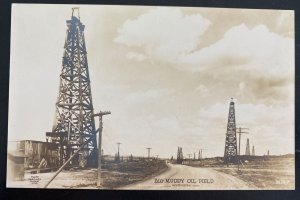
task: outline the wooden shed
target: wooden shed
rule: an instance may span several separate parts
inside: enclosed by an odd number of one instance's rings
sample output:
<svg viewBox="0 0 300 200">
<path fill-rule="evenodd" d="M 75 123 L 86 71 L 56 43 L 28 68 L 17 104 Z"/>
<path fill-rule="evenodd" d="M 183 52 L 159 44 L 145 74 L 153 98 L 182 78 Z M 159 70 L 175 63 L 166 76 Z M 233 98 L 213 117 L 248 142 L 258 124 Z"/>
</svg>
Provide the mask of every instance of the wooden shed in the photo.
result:
<svg viewBox="0 0 300 200">
<path fill-rule="evenodd" d="M 20 140 L 22 141 L 18 141 L 14 142 L 14 147 L 16 152 L 20 152 L 21 153 L 25 156 L 24 165 L 25 170 L 28 169 L 35 169 L 43 167 L 44 168 L 48 168 L 60 166 L 59 165 L 58 159 L 59 161 L 58 151 L 58 146 L 55 144 L 41 141 L 27 140 Z M 41 162 L 43 162 L 42 166 Z"/>
</svg>

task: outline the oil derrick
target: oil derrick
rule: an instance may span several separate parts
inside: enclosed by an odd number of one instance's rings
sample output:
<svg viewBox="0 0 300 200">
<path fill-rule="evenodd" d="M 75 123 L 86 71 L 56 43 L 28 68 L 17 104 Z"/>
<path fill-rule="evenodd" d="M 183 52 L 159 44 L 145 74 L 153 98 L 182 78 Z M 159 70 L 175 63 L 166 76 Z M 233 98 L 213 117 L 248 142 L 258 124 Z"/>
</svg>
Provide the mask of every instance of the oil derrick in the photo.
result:
<svg viewBox="0 0 300 200">
<path fill-rule="evenodd" d="M 255 152 L 254 145 L 252 147 L 252 156 L 255 156 Z"/>
<path fill-rule="evenodd" d="M 206 149 L 200 149 L 199 152 L 199 156 L 198 154 L 199 160 L 203 158 L 203 150 L 208 150 Z"/>
<path fill-rule="evenodd" d="M 55 118 L 52 129 L 52 132 L 47 132 L 46 135 L 49 142 L 59 144 L 59 159 L 61 164 L 67 160 L 72 154 L 92 136 L 95 136 L 96 133 L 90 81 L 84 33 L 85 25 L 80 21 L 79 8 L 73 8 L 71 19 L 66 21 L 67 25 L 66 37 L 62 62 L 62 68 L 60 76 L 59 94 L 56 103 L 56 109 Z M 82 167 L 96 164 L 97 160 L 97 148 L 96 137 L 93 137 L 84 147 L 74 159 L 72 159 L 72 165 L 78 165 Z M 75 9 L 77 12 L 77 16 L 75 16 Z"/>
<path fill-rule="evenodd" d="M 119 142 L 117 143 L 116 143 L 118 147 L 118 149 L 115 157 L 115 161 L 119 162 L 121 160 L 120 157 L 120 144 L 123 144 Z"/>
<path fill-rule="evenodd" d="M 180 147 L 180 159 L 182 163 L 184 159 L 183 154 L 182 147 Z"/>
<path fill-rule="evenodd" d="M 249 138 L 247 138 L 247 141 L 245 154 L 246 156 L 250 156 L 250 149 Z"/>
<path fill-rule="evenodd" d="M 237 149 L 236 130 L 235 113 L 235 109 L 233 99 L 231 99 L 229 110 L 228 120 L 226 136 L 225 144 L 224 159 L 224 163 L 228 164 L 231 163 L 236 163 L 238 159 L 237 158 Z"/>
<path fill-rule="evenodd" d="M 133 161 L 133 157 L 131 153 L 130 158 L 131 163 Z"/>
<path fill-rule="evenodd" d="M 183 156 L 182 147 L 178 147 L 177 158 L 177 164 L 182 164 L 183 160 Z"/>
</svg>

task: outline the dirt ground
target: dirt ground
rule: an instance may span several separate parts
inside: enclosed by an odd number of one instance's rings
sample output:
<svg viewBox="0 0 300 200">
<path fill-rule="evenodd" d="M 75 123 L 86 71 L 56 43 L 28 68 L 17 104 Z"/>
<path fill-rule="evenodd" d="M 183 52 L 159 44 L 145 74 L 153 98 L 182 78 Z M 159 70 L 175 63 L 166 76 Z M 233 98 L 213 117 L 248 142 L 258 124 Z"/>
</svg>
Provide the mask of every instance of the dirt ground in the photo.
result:
<svg viewBox="0 0 300 200">
<path fill-rule="evenodd" d="M 150 178 L 164 172 L 167 168 L 165 161 L 161 160 L 137 160 L 130 162 L 122 162 L 118 163 L 112 162 L 107 162 L 103 164 L 101 176 L 102 176 L 102 189 L 114 189 L 125 185 L 130 184 Z M 63 170 L 50 184 L 47 188 L 60 188 L 93 189 L 97 189 L 96 185 L 97 177 L 97 168 L 92 168 L 90 169 L 79 169 Z M 50 172 L 48 173 L 44 173 L 34 174 L 26 173 L 24 181 L 20 181 L 8 182 L 8 187 L 35 188 L 43 188 L 46 183 L 51 179 L 55 172 Z"/>
<path fill-rule="evenodd" d="M 207 159 L 200 162 L 191 162 L 190 165 L 196 167 L 210 167 L 218 171 L 235 176 L 236 177 L 259 189 L 284 189 L 293 190 L 295 187 L 295 160 L 294 156 L 290 155 L 291 156 L 268 156 L 270 157 L 258 156 L 243 162 L 243 165 L 240 165 L 240 169 L 239 171 L 237 165 L 231 165 L 228 167 L 222 163 L 221 159 Z"/>
<path fill-rule="evenodd" d="M 232 168 L 216 169 L 222 172 L 230 174 L 240 178 L 241 179 L 256 186 L 257 188 L 262 189 L 295 189 L 295 166 L 294 168 L 295 158 L 277 157 L 271 157 L 267 159 L 260 159 L 251 161 L 247 163 L 242 163 L 245 165 L 240 167 L 240 171 L 236 169 Z"/>
<path fill-rule="evenodd" d="M 267 157 L 258 156 L 243 162 L 238 171 L 237 165 L 225 166 L 220 158 L 210 158 L 199 161 L 186 162 L 185 165 L 189 165 L 193 167 L 206 168 L 218 171 L 235 177 L 247 183 L 250 188 L 265 189 L 284 189 L 293 190 L 295 187 L 295 160 L 294 156 L 271 156 Z M 167 166 L 165 161 L 161 160 L 135 160 L 137 161 L 116 163 L 111 161 L 103 164 L 102 169 L 102 189 L 116 189 L 128 185 L 142 181 L 149 180 L 157 175 L 167 171 Z M 97 189 L 96 185 L 97 177 L 97 169 L 94 168 L 81 170 L 82 169 L 65 170 L 60 173 L 49 186 L 48 188 L 65 188 L 88 189 Z M 30 173 L 25 174 L 25 180 L 23 181 L 8 182 L 8 187 L 42 188 L 50 179 L 54 175 L 55 171 L 50 173 L 28 174 Z"/>
<path fill-rule="evenodd" d="M 116 188 L 150 178 L 163 172 L 167 169 L 167 166 L 165 161 L 159 160 L 154 160 L 150 161 L 146 160 L 141 160 L 139 161 L 129 162 L 125 162 L 117 164 L 115 163 L 105 163 L 102 168 L 103 168 L 104 172 L 102 173 L 103 181 L 103 187 L 112 189 Z"/>
</svg>

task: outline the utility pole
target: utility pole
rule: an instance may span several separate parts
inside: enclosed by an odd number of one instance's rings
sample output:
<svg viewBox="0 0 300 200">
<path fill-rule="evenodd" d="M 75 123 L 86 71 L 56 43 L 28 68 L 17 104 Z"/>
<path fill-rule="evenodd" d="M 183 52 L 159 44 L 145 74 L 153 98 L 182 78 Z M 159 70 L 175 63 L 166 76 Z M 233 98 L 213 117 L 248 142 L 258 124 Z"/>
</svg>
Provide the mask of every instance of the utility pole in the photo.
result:
<svg viewBox="0 0 300 200">
<path fill-rule="evenodd" d="M 153 148 L 148 148 L 150 147 L 146 148 L 148 151 L 148 159 L 150 159 L 150 150 Z"/>
<path fill-rule="evenodd" d="M 238 127 L 237 130 L 238 128 L 239 140 L 239 144 L 238 155 L 240 156 L 241 155 L 240 152 L 241 139 L 241 135 L 244 134 L 249 134 L 249 132 L 245 131 L 242 130 L 249 130 L 249 128 Z"/>
<path fill-rule="evenodd" d="M 238 127 L 237 129 L 238 131 L 239 137 L 239 141 L 238 156 L 238 171 L 239 171 L 241 159 L 240 158 L 240 154 L 241 156 L 240 151 L 241 139 L 241 135 L 244 134 L 249 134 L 249 132 L 245 131 L 242 130 L 249 130 L 249 128 Z"/>
<path fill-rule="evenodd" d="M 238 164 L 238 171 L 240 170 L 240 166 L 241 158 L 240 159 L 241 155 L 241 140 L 242 134 L 249 134 L 249 132 L 245 131 L 242 130 L 249 130 L 249 128 L 238 127 L 237 130 L 238 130 L 239 138 L 239 149 Z"/>
<path fill-rule="evenodd" d="M 94 113 L 94 117 L 99 117 L 99 126 L 98 130 L 99 134 L 98 139 L 98 174 L 97 187 L 100 187 L 101 185 L 101 166 L 102 150 L 102 137 L 103 123 L 102 118 L 104 115 L 108 115 L 112 113 L 109 111 L 100 111 L 99 113 L 95 114 Z"/>
<path fill-rule="evenodd" d="M 120 161 L 120 153 L 119 152 L 120 144 L 123 144 L 119 142 L 115 144 L 119 145 L 118 146 L 117 159 L 117 161 Z"/>
</svg>

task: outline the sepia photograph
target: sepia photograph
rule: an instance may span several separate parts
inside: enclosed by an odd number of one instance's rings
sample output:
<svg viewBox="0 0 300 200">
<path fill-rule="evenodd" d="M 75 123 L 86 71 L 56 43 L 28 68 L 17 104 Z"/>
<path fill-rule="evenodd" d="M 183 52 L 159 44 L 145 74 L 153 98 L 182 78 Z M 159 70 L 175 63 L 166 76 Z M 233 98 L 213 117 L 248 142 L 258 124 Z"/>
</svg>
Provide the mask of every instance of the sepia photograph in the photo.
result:
<svg viewBox="0 0 300 200">
<path fill-rule="evenodd" d="M 295 16 L 292 10 L 197 7 L 104 5 L 39 4 L 11 4 L 11 25 L 7 159 L 6 188 L 126 190 L 295 190 Z"/>
</svg>

